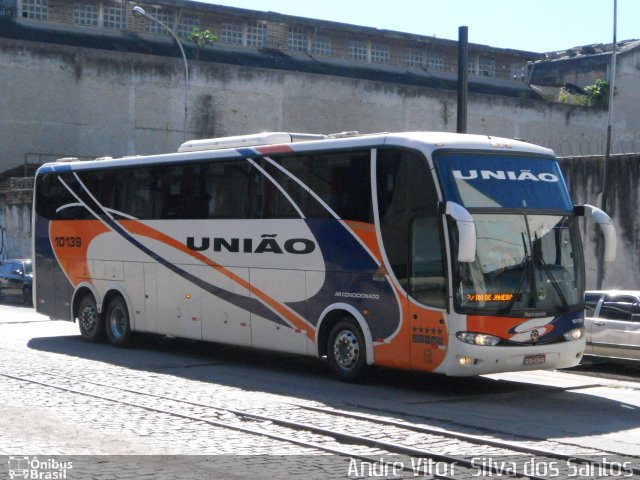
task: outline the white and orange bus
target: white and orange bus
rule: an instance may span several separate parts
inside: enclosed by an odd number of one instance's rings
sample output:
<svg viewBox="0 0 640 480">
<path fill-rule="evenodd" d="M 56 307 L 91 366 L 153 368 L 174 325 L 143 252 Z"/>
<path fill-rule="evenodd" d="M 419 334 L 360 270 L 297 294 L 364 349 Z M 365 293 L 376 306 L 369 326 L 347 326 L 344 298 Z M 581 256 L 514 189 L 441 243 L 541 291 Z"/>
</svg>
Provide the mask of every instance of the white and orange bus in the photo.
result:
<svg viewBox="0 0 640 480">
<path fill-rule="evenodd" d="M 44 165 L 37 171 L 34 208 L 34 301 L 38 311 L 53 318 L 77 321 L 83 338 L 96 342 L 105 336 L 113 345 L 127 346 L 137 331 L 323 357 L 341 378 L 354 379 L 369 365 L 464 375 L 577 365 L 584 349 L 584 261 L 578 225 L 579 217 L 587 215 L 601 225 L 606 239 L 606 258 L 615 256 L 615 234 L 609 216 L 593 206 L 574 207 L 552 151 L 519 141 L 482 136 L 427 132 L 361 135 L 354 133 L 331 135 L 271 133 L 186 142 L 177 153 L 84 161 L 69 159 Z"/>
</svg>

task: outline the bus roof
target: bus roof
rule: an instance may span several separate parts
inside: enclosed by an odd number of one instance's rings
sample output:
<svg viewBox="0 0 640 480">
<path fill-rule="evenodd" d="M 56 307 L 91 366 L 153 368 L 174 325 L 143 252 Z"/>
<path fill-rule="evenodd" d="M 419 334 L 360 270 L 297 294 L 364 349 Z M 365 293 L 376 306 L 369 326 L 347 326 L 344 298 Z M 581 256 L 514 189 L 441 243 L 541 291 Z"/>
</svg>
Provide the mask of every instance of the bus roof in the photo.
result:
<svg viewBox="0 0 640 480">
<path fill-rule="evenodd" d="M 357 132 L 345 132 L 334 134 L 318 134 L 279 132 L 264 132 L 258 134 L 187 141 L 182 144 L 177 153 L 158 154 L 143 156 L 127 156 L 119 158 L 101 157 L 95 160 L 79 160 L 72 158 L 61 159 L 57 162 L 44 165 L 39 169 L 39 173 L 69 170 L 117 167 L 136 164 L 150 164 L 177 161 L 201 160 L 215 158 L 230 158 L 246 156 L 261 156 L 280 153 L 304 152 L 348 148 L 386 146 L 397 146 L 417 149 L 429 154 L 436 150 L 443 149 L 501 151 L 511 151 L 528 154 L 553 156 L 552 150 L 519 140 L 485 135 L 467 134 L 460 134 L 448 132 L 410 132 L 361 134 Z"/>
</svg>

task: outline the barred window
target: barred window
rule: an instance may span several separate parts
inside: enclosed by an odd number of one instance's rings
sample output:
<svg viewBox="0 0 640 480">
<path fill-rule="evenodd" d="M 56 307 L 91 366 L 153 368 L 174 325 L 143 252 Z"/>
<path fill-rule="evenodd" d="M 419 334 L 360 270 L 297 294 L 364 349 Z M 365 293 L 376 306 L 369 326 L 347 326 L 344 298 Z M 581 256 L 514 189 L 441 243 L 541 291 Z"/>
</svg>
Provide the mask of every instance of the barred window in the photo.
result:
<svg viewBox="0 0 640 480">
<path fill-rule="evenodd" d="M 288 49 L 292 51 L 305 52 L 307 51 L 307 34 L 305 29 L 294 27 L 290 27 L 288 31 Z"/>
<path fill-rule="evenodd" d="M 357 60 L 368 60 L 368 50 L 366 41 L 357 40 L 353 40 L 349 42 L 349 47 L 348 54 L 350 59 Z"/>
<path fill-rule="evenodd" d="M 428 58 L 428 69 L 432 71 L 444 71 L 444 58 L 442 52 L 431 52 Z"/>
<path fill-rule="evenodd" d="M 223 43 L 238 45 L 243 45 L 243 31 L 244 31 L 242 23 L 223 23 L 221 33 L 220 41 Z"/>
<path fill-rule="evenodd" d="M 24 18 L 28 18 L 40 20 L 48 20 L 48 0 L 23 0 L 22 5 L 22 15 Z"/>
<path fill-rule="evenodd" d="M 329 56 L 332 54 L 331 41 L 330 37 L 315 34 L 311 40 L 310 53 L 314 55 L 322 55 Z"/>
<path fill-rule="evenodd" d="M 249 22 L 247 26 L 247 46 L 260 47 L 264 47 L 266 43 L 266 37 L 267 27 L 266 23 L 262 22 Z"/>
<path fill-rule="evenodd" d="M 467 63 L 467 74 L 470 75 L 477 75 L 477 69 L 476 60 L 474 59 L 469 59 Z"/>
<path fill-rule="evenodd" d="M 496 73 L 495 60 L 491 58 L 487 57 L 480 57 L 479 64 L 479 75 L 487 77 L 495 77 Z"/>
<path fill-rule="evenodd" d="M 172 29 L 173 27 L 173 13 L 171 10 L 160 8 L 155 8 L 151 7 L 149 13 L 155 17 L 156 19 L 165 24 Z M 146 25 L 145 30 L 150 33 L 159 34 L 166 34 L 169 32 L 158 22 L 153 22 L 149 21 Z"/>
<path fill-rule="evenodd" d="M 407 54 L 407 65 L 413 67 L 419 67 L 423 66 L 424 62 L 424 53 L 422 48 L 410 47 Z"/>
<path fill-rule="evenodd" d="M 524 80 L 526 70 L 524 64 L 519 63 L 515 63 L 510 65 L 510 74 L 513 79 L 519 79 Z"/>
<path fill-rule="evenodd" d="M 73 13 L 74 23 L 85 26 L 98 26 L 98 8 L 96 5 L 81 3 L 76 3 Z"/>
<path fill-rule="evenodd" d="M 127 26 L 126 21 L 126 14 L 125 9 L 123 4 L 119 3 L 106 2 L 103 7 L 103 25 L 105 28 L 122 29 L 126 29 Z"/>
<path fill-rule="evenodd" d="M 200 20 L 198 16 L 190 14 L 182 14 L 179 19 L 176 34 L 180 37 L 187 38 L 192 31 L 197 27 L 200 27 Z"/>
<path fill-rule="evenodd" d="M 389 50 L 389 46 L 385 44 L 380 44 L 374 43 L 371 47 L 371 62 L 378 63 L 388 63 L 390 57 Z"/>
</svg>

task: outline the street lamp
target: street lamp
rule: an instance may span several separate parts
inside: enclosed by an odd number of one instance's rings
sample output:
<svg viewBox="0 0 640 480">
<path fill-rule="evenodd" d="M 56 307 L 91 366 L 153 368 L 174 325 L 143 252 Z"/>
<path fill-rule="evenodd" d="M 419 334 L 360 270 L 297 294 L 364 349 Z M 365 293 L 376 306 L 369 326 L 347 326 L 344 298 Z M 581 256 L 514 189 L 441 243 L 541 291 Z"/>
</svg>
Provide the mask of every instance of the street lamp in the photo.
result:
<svg viewBox="0 0 640 480">
<path fill-rule="evenodd" d="M 187 141 L 188 101 L 189 77 L 187 59 L 182 44 L 171 28 L 163 22 L 147 12 L 141 6 L 134 6 L 132 12 L 135 17 L 140 18 L 145 18 L 160 25 L 168 31 L 177 44 L 180 50 L 184 64 L 185 77 L 184 94 L 184 121 L 183 125 L 184 141 Z"/>
</svg>

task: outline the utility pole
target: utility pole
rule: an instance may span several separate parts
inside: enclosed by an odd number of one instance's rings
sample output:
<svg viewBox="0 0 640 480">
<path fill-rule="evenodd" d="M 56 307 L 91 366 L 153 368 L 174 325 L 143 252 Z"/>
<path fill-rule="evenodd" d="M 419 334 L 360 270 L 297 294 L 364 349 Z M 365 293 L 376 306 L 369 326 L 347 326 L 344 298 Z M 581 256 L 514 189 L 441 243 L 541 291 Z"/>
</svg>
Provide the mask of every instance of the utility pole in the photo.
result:
<svg viewBox="0 0 640 480">
<path fill-rule="evenodd" d="M 616 69 L 617 33 L 617 0 L 614 0 L 613 31 L 613 46 L 610 63 L 609 74 L 608 120 L 606 143 L 606 148 L 603 169 L 604 169 L 600 208 L 606 212 L 608 200 L 608 185 L 610 174 L 609 170 L 610 166 L 610 161 L 612 137 L 612 124 Z M 604 277 L 604 240 L 602 236 L 599 236 L 598 247 L 598 252 L 597 277 L 596 281 L 598 290 L 602 289 Z"/>
<path fill-rule="evenodd" d="M 468 82 L 467 62 L 468 54 L 468 26 L 461 26 L 459 29 L 458 54 L 458 94 L 457 117 L 457 133 L 467 133 L 467 104 Z"/>
</svg>

